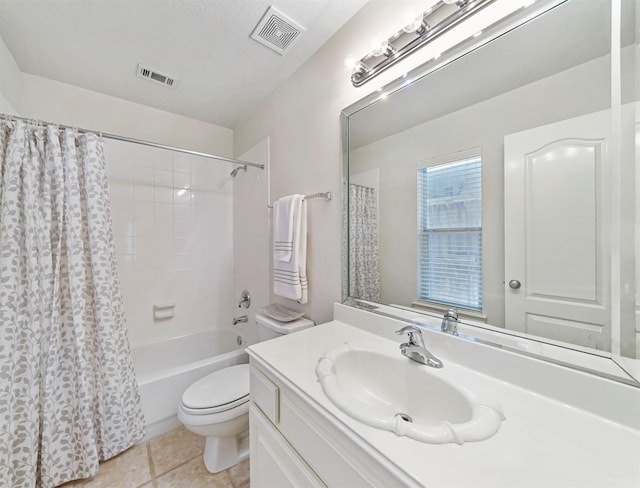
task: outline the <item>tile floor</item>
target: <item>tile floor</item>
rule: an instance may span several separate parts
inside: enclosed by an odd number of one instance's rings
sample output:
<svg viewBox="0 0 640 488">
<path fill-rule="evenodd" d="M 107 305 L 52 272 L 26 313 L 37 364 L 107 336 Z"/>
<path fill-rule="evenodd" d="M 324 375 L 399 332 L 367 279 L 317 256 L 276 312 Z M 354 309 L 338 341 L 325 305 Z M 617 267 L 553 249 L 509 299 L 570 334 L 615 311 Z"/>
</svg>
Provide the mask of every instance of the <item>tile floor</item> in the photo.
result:
<svg viewBox="0 0 640 488">
<path fill-rule="evenodd" d="M 60 488 L 172 488 L 249 488 L 249 461 L 247 460 L 223 472 L 212 474 L 207 471 L 203 463 L 204 438 L 187 431 L 183 426 L 172 431 L 139 445 L 133 447 L 121 454 L 101 464 L 99 472 L 95 478 L 67 483 Z"/>
</svg>

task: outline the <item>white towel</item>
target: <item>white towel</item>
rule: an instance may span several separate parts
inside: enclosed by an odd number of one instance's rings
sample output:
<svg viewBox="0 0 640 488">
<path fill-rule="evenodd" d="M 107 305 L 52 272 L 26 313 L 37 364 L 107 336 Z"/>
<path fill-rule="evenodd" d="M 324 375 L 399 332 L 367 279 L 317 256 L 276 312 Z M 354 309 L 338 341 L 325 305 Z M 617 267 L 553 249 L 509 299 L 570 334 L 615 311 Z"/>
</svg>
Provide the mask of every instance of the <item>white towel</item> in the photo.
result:
<svg viewBox="0 0 640 488">
<path fill-rule="evenodd" d="M 299 206 L 304 197 L 296 194 L 280 198 L 273 205 L 273 239 L 274 261 L 291 262 L 293 246 L 294 220 L 294 212 Z"/>
<path fill-rule="evenodd" d="M 296 300 L 300 303 L 307 303 L 308 299 L 308 289 L 306 271 L 307 235 L 307 214 L 306 201 L 302 198 L 297 201 L 299 202 L 294 209 L 293 221 L 292 246 L 291 260 L 288 262 L 274 260 L 274 294 L 291 299 Z M 274 214 L 274 224 L 276 218 Z"/>
</svg>

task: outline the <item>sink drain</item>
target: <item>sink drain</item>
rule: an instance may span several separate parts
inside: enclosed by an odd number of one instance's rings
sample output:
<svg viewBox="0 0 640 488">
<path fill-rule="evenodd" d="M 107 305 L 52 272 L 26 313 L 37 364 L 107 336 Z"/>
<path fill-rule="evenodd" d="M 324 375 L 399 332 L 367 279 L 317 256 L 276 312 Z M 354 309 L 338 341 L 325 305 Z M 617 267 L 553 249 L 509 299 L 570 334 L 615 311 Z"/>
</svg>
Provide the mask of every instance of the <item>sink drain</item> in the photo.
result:
<svg viewBox="0 0 640 488">
<path fill-rule="evenodd" d="M 413 422 L 411 417 L 408 414 L 404 413 L 397 413 L 395 416 L 400 418 L 405 421 L 411 423 Z"/>
</svg>

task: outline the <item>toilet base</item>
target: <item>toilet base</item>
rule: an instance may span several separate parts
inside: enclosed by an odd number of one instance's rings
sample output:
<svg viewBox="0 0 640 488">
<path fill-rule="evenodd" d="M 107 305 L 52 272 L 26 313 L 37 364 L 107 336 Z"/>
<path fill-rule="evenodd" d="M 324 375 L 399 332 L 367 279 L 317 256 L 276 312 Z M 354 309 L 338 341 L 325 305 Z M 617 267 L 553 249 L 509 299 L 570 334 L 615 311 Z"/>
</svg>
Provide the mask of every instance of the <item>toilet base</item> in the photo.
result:
<svg viewBox="0 0 640 488">
<path fill-rule="evenodd" d="M 249 457 L 249 430 L 240 434 L 228 437 L 222 437 L 212 436 L 206 438 L 205 448 L 203 457 L 205 466 L 208 471 L 212 473 L 217 473 L 233 466 L 241 462 Z"/>
</svg>

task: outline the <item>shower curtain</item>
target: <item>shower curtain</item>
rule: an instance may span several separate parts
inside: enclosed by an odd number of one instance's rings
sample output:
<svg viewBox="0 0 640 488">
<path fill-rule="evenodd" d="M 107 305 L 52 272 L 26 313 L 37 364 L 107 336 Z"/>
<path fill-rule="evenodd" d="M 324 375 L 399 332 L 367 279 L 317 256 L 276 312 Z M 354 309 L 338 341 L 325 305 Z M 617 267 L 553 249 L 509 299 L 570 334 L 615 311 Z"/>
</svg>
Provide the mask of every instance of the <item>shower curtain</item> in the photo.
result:
<svg viewBox="0 0 640 488">
<path fill-rule="evenodd" d="M 376 302 L 381 302 L 381 297 L 378 254 L 377 208 L 376 193 L 375 189 L 355 184 L 349 184 L 349 261 L 350 295 L 359 298 Z"/>
<path fill-rule="evenodd" d="M 118 283 L 102 140 L 96 135 L 0 117 L 0 486 L 16 488 L 36 487 L 49 488 L 73 479 L 89 477 L 97 473 L 98 461 L 110 458 L 141 440 L 144 434 L 144 424 L 126 331 L 122 299 Z"/>
</svg>

